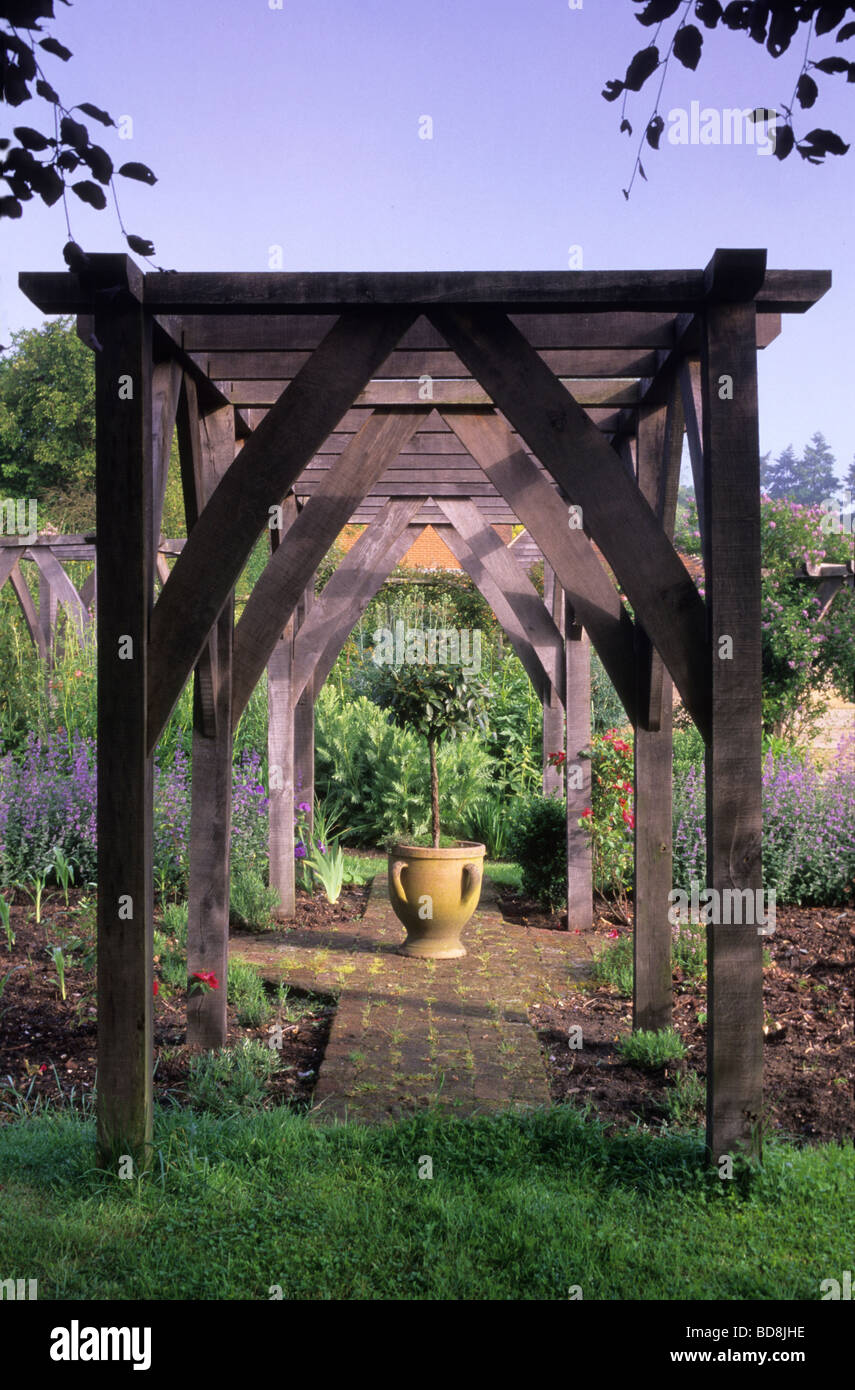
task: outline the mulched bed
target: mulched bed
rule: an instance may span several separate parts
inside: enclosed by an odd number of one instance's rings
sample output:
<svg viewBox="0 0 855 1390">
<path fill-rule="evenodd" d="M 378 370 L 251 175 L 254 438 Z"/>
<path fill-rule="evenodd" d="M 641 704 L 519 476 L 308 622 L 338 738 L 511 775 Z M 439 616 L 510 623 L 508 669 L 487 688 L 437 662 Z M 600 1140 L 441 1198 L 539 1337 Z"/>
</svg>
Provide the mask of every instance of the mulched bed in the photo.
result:
<svg viewBox="0 0 855 1390">
<path fill-rule="evenodd" d="M 765 1047 L 765 1131 L 786 1134 L 803 1142 L 855 1138 L 855 1040 L 853 1036 L 853 990 L 855 986 L 855 910 L 835 908 L 777 908 L 775 933 L 762 941 L 772 960 L 764 971 L 764 1011 L 768 1034 Z M 686 1060 L 651 1072 L 625 1062 L 616 1049 L 616 1040 L 631 1030 L 631 1002 L 610 986 L 588 983 L 533 1011 L 532 1020 L 538 1031 L 553 1100 L 592 1105 L 610 1128 L 618 1129 L 639 1123 L 656 1128 L 669 1122 L 669 1105 L 679 1073 L 693 1072 L 704 1079 L 706 1054 L 706 987 L 674 971 L 674 1024 L 689 1052 Z M 566 915 L 549 914 L 507 888 L 502 891 L 503 913 L 521 926 L 566 930 Z M 602 911 L 591 932 L 582 932 L 597 952 L 632 931 L 620 922 L 621 913 L 601 902 Z M 575 1024 L 582 1028 L 582 1049 L 570 1049 L 569 1031 Z M 694 1117 L 698 1124 L 704 1120 L 699 1108 Z M 624 913 L 632 920 L 631 903 Z"/>
<path fill-rule="evenodd" d="M 10 972 L 0 998 L 0 1120 L 8 1113 L 9 1086 L 28 1098 L 29 1107 L 73 1094 L 78 1098 L 92 1092 L 97 1062 L 96 996 L 93 956 L 95 936 L 94 909 L 80 912 L 81 892 L 71 889 L 67 910 L 61 894 L 42 902 L 42 922 L 36 926 L 32 901 L 19 892 L 11 909 L 11 926 L 16 939 L 10 953 L 0 931 L 0 982 Z M 283 1018 L 274 1016 L 258 1029 L 239 1025 L 234 1007 L 229 1006 L 227 1043 L 230 1047 L 245 1038 L 268 1042 L 272 1025 L 282 1023 L 280 1066 L 268 1089 L 272 1100 L 303 1108 L 310 1102 L 335 1012 L 334 1000 L 291 990 Z M 155 1096 L 185 1101 L 190 1051 L 186 1046 L 185 993 L 168 994 L 162 985 L 154 1004 Z M 331 907 L 324 896 L 298 892 L 298 920 L 301 926 L 329 927 L 362 916 L 368 896 L 368 888 L 352 887 L 344 889 L 338 903 Z M 73 936 L 84 942 L 72 958 L 78 962 L 66 970 L 66 1000 L 62 999 L 47 945 L 61 945 Z M 232 937 L 258 938 L 233 929 Z"/>
</svg>

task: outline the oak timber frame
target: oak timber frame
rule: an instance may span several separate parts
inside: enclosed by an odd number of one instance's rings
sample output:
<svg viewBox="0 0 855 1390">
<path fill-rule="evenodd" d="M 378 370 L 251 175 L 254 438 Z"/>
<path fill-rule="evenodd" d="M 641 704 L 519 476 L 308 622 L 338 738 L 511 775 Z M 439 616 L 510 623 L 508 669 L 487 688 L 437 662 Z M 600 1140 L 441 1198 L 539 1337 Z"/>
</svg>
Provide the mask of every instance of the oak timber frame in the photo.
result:
<svg viewBox="0 0 855 1390">
<path fill-rule="evenodd" d="M 152 1113 L 152 754 L 183 686 L 195 671 L 193 814 L 192 842 L 188 969 L 226 969 L 231 748 L 233 726 L 265 666 L 271 674 L 271 751 L 283 764 L 279 820 L 290 825 L 296 742 L 310 742 L 311 701 L 377 576 L 402 553 L 407 525 L 440 524 L 463 564 L 494 597 L 540 663 L 552 736 L 564 696 L 568 766 L 580 759 L 587 738 L 588 642 L 596 648 L 636 731 L 635 1027 L 663 1027 L 669 1022 L 671 681 L 706 742 L 708 887 L 760 888 L 760 527 L 756 351 L 778 335 L 781 313 L 805 312 L 830 286 L 827 272 L 767 271 L 765 251 L 716 251 L 705 271 L 370 274 L 144 274 L 125 256 L 92 256 L 87 274 L 22 274 L 21 287 L 45 313 L 75 313 L 96 355 L 99 739 L 99 1049 L 98 1153 L 101 1164 L 150 1153 Z M 712 1159 L 756 1143 L 762 1096 L 762 944 L 753 926 L 708 926 L 708 1150 Z M 671 544 L 683 430 L 688 434 L 703 536 L 707 596 L 703 600 Z M 165 473 L 173 422 L 177 422 L 189 538 L 153 601 Z M 310 595 L 313 573 L 346 521 L 371 523 L 350 566 L 360 592 L 349 607 L 343 578 L 319 620 Z M 509 519 L 523 523 L 547 564 L 547 604 L 536 608 L 498 553 L 492 524 Z M 569 909 L 590 920 L 590 882 L 576 820 L 590 796 L 590 763 L 581 759 L 587 781 L 568 789 Z M 269 562 L 235 626 L 231 616 L 235 581 L 276 506 L 284 510 Z M 187 1036 L 215 1046 L 224 1036 L 225 987 L 197 998 Z M 567 525 L 570 505 L 581 508 L 582 530 Z"/>
</svg>

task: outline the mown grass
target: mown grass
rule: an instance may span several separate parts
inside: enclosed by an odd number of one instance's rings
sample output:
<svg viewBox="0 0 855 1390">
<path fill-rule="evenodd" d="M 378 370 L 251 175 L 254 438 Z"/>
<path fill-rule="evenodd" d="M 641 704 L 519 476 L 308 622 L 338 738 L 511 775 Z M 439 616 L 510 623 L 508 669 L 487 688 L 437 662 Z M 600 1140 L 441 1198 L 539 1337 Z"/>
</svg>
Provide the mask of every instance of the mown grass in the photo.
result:
<svg viewBox="0 0 855 1390">
<path fill-rule="evenodd" d="M 562 1106 L 549 1111 L 455 1121 L 431 1113 L 387 1127 L 317 1127 L 285 1110 L 218 1116 L 203 1112 L 158 1110 L 151 1175 L 122 1181 L 93 1169 L 93 1120 L 60 1113 L 0 1125 L 0 1269 L 4 1277 L 38 1278 L 40 1297 L 62 1299 L 268 1299 L 273 1285 L 290 1299 L 566 1299 L 570 1286 L 581 1285 L 584 1299 L 818 1299 L 820 1281 L 850 1266 L 851 1241 L 843 1215 L 851 1198 L 855 1159 L 851 1147 L 831 1145 L 803 1150 L 772 1140 L 761 1171 L 740 1167 L 730 1182 L 703 1164 L 700 1134 L 606 1136 L 598 1122 Z M 433 1178 L 419 1178 L 426 1156 L 432 1158 Z"/>
</svg>

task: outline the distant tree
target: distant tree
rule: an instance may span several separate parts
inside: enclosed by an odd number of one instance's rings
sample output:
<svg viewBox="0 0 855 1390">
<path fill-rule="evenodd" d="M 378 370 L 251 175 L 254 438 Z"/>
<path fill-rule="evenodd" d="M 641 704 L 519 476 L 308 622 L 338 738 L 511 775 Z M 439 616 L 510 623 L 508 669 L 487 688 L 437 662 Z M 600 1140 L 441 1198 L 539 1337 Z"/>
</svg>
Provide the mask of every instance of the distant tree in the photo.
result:
<svg viewBox="0 0 855 1390">
<path fill-rule="evenodd" d="M 77 338 L 73 318 L 59 318 L 35 330 L 23 330 L 12 334 L 12 349 L 0 362 L 0 487 L 5 495 L 43 499 L 50 491 L 77 494 L 95 488 L 95 426 L 93 353 Z"/>
<path fill-rule="evenodd" d="M 100 145 L 92 143 L 86 123 L 70 113 L 75 112 L 107 128 L 117 126 L 110 114 L 87 100 L 67 108 L 40 66 L 47 54 L 66 62 L 74 55 L 54 37 L 35 38 L 44 31 L 40 20 L 54 18 L 53 0 L 0 0 L 0 101 L 16 108 L 36 95 L 48 103 L 50 110 L 42 113 L 45 131 L 23 124 L 13 127 L 14 141 L 0 138 L 0 181 L 5 182 L 8 192 L 0 191 L 0 217 L 21 218 L 24 203 L 37 195 L 49 206 L 63 201 L 68 238 L 63 255 L 71 270 L 86 270 L 87 257 L 73 239 L 67 197 L 68 188 L 82 201 L 100 211 L 107 206 L 106 187 L 111 189 L 121 231 L 131 249 L 143 257 L 151 257 L 156 250 L 147 238 L 127 233 L 120 214 L 112 158 Z M 129 160 L 116 171 L 121 176 L 153 185 L 157 178 L 146 165 Z M 92 177 L 66 178 L 78 171 Z"/>
<path fill-rule="evenodd" d="M 651 43 L 633 56 L 623 79 L 608 80 L 602 95 L 610 103 L 622 95 L 620 130 L 632 137 L 633 128 L 626 114 L 627 94 L 638 92 L 652 75 L 662 70 L 654 108 L 643 129 L 629 185 L 623 192 L 628 200 L 637 173 L 647 180 L 640 158 L 645 144 L 657 151 L 666 125 L 659 108 L 670 58 L 674 57 L 685 67 L 695 71 L 702 55 L 704 36 L 699 26 L 688 22 L 690 9 L 708 32 L 720 25 L 733 31 L 743 31 L 758 44 L 764 44 L 772 58 L 779 58 L 800 33 L 806 39 L 803 60 L 788 104 L 781 103 L 781 113 L 758 105 L 753 117 L 770 126 L 775 156 L 782 161 L 796 148 L 801 157 L 814 165 L 822 162 L 827 154 L 844 155 L 849 149 L 838 134 L 819 127 L 799 136 L 795 133 L 793 113 L 796 102 L 803 111 L 813 107 L 819 94 L 815 74 L 845 74 L 848 82 L 855 82 L 855 63 L 834 52 L 814 62 L 810 56 L 812 40 L 842 25 L 835 38 L 838 45 L 855 37 L 855 22 L 842 23 L 847 14 L 855 13 L 855 4 L 825 3 L 820 0 L 739 0 L 725 4 L 713 0 L 675 0 L 631 0 L 644 8 L 634 16 L 646 28 L 656 27 Z M 668 42 L 659 42 L 661 27 L 681 9 L 681 13 Z"/>
<path fill-rule="evenodd" d="M 850 464 L 849 469 L 844 479 L 843 490 L 844 499 L 849 500 L 851 494 L 855 494 L 855 456 Z"/>
<path fill-rule="evenodd" d="M 807 506 L 817 505 L 826 499 L 835 496 L 839 485 L 835 472 L 835 458 L 821 432 L 815 432 L 810 442 L 806 447 L 799 467 L 800 481 L 799 488 L 793 499 Z"/>
<path fill-rule="evenodd" d="M 768 463 L 769 455 L 764 456 L 767 461 L 765 469 L 761 469 L 761 487 L 768 496 L 776 499 L 789 497 L 798 485 L 799 479 L 798 472 L 799 464 L 791 443 L 774 461 Z"/>
</svg>

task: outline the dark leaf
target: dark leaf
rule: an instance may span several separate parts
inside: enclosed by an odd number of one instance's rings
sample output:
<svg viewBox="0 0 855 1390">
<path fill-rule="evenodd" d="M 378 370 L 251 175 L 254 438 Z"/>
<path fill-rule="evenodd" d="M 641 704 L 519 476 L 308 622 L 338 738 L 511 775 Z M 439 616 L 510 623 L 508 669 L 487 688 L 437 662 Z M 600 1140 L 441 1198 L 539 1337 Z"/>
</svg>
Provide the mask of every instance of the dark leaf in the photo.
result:
<svg viewBox="0 0 855 1390">
<path fill-rule="evenodd" d="M 36 62 L 31 49 L 28 44 L 17 35 L 13 34 L 2 34 L 0 38 L 0 47 L 14 55 L 21 74 L 25 80 L 30 81 L 36 76 L 37 70 Z"/>
<path fill-rule="evenodd" d="M 839 135 L 828 129 L 817 128 L 808 133 L 799 143 L 799 150 L 801 154 L 806 146 L 811 156 L 823 157 L 827 154 L 842 156 L 849 150 L 850 146 L 844 142 Z"/>
<path fill-rule="evenodd" d="M 725 7 L 722 17 L 724 25 L 733 30 L 741 30 L 748 29 L 752 21 L 752 15 L 754 7 L 752 0 L 734 0 Z"/>
<path fill-rule="evenodd" d="M 617 80 L 608 80 L 606 86 L 601 95 L 609 102 L 616 100 L 624 89 L 624 84 Z"/>
<path fill-rule="evenodd" d="M 11 176 L 4 173 L 3 177 L 13 195 L 17 198 L 23 201 L 28 201 L 32 199 L 33 195 L 32 189 L 26 179 L 21 177 Z"/>
<path fill-rule="evenodd" d="M 620 190 L 622 191 L 623 195 L 628 202 L 630 195 L 628 190 L 624 189 Z"/>
<path fill-rule="evenodd" d="M 851 83 L 855 82 L 855 63 L 850 63 L 847 76 L 847 83 Z"/>
<path fill-rule="evenodd" d="M 60 99 L 57 93 L 48 82 L 42 79 L 37 79 L 36 86 L 37 93 L 45 99 L 55 104 L 60 104 Z"/>
<path fill-rule="evenodd" d="M 57 166 L 65 171 L 70 172 L 77 168 L 82 161 L 80 157 L 71 150 L 65 150 L 61 152 L 56 161 Z"/>
<path fill-rule="evenodd" d="M 775 10 L 772 16 L 767 43 L 767 51 L 774 57 L 779 57 L 787 50 L 793 37 L 799 28 L 799 18 L 792 7 L 783 7 Z"/>
<path fill-rule="evenodd" d="M 625 131 L 631 136 L 632 134 L 632 128 L 631 124 L 628 119 L 624 118 L 621 122 L 620 127 L 620 131 L 621 133 Z"/>
<path fill-rule="evenodd" d="M 91 265 L 89 259 L 80 247 L 71 239 L 63 248 L 63 257 L 70 270 L 79 275 Z"/>
<path fill-rule="evenodd" d="M 29 150 L 42 151 L 55 144 L 55 141 L 44 136 L 40 131 L 27 127 L 17 127 L 12 131 L 21 144 Z"/>
<path fill-rule="evenodd" d="M 113 171 L 113 164 L 109 155 L 100 147 L 96 145 L 91 145 L 85 151 L 83 157 L 85 161 L 98 181 L 105 184 L 109 184 Z"/>
<path fill-rule="evenodd" d="M 839 25 L 845 16 L 848 6 L 844 3 L 824 3 L 820 7 L 815 19 L 815 34 L 820 35 L 826 33 Z"/>
<path fill-rule="evenodd" d="M 8 0 L 3 6 L 3 18 L 15 27 L 32 29 L 38 27 L 38 20 L 45 18 L 50 19 L 54 18 L 53 6 L 51 0 Z"/>
<path fill-rule="evenodd" d="M 649 2 L 641 13 L 636 14 L 636 18 L 643 26 L 650 26 L 659 23 L 674 14 L 679 7 L 681 0 L 649 0 Z"/>
<path fill-rule="evenodd" d="M 64 184 L 54 165 L 40 165 L 38 174 L 31 179 L 32 185 L 47 206 L 53 206 L 62 196 Z"/>
<path fill-rule="evenodd" d="M 695 16 L 709 29 L 715 28 L 723 14 L 723 9 L 719 0 L 696 0 L 695 9 Z"/>
<path fill-rule="evenodd" d="M 39 44 L 44 50 L 66 61 L 72 56 L 73 53 L 52 36 L 40 41 Z"/>
<path fill-rule="evenodd" d="M 693 25 L 685 25 L 677 30 L 674 40 L 673 49 L 674 55 L 683 65 L 692 70 L 696 70 L 701 54 L 703 42 L 703 37 L 699 29 Z"/>
<path fill-rule="evenodd" d="M 106 206 L 106 197 L 101 187 L 90 180 L 81 180 L 71 185 L 73 190 L 81 200 L 99 210 L 103 210 Z"/>
<path fill-rule="evenodd" d="M 638 165 L 639 173 L 641 177 L 644 181 L 648 181 L 642 163 L 639 161 Z"/>
<path fill-rule="evenodd" d="M 155 248 L 153 244 L 146 239 L 131 234 L 127 234 L 126 239 L 132 250 L 145 257 L 149 257 L 155 255 Z"/>
<path fill-rule="evenodd" d="M 843 58 L 839 56 L 832 56 L 811 64 L 816 68 L 824 73 L 829 74 L 847 72 L 850 64 Z"/>
<path fill-rule="evenodd" d="M 836 42 L 844 42 L 855 36 L 855 22 L 851 22 L 843 26 L 836 37 Z"/>
<path fill-rule="evenodd" d="M 770 8 L 769 4 L 756 3 L 752 12 L 749 33 L 750 37 L 759 44 L 765 43 Z"/>
<path fill-rule="evenodd" d="M 89 143 L 88 131 L 84 125 L 75 121 L 71 117 L 63 116 L 60 125 L 60 135 L 63 142 L 73 148 L 78 154 L 83 155 Z"/>
<path fill-rule="evenodd" d="M 4 101 L 11 106 L 19 106 L 25 101 L 31 98 L 30 90 L 17 64 L 7 64 L 4 71 L 0 75 L 0 100 Z"/>
<path fill-rule="evenodd" d="M 636 53 L 628 67 L 624 81 L 624 86 L 631 91 L 639 91 L 645 82 L 657 68 L 660 60 L 657 46 L 652 45 Z"/>
<path fill-rule="evenodd" d="M 649 122 L 645 133 L 648 144 L 654 149 L 658 150 L 660 140 L 665 124 L 663 119 L 660 115 L 656 115 Z"/>
<path fill-rule="evenodd" d="M 118 173 L 123 176 L 130 178 L 152 185 L 157 182 L 156 177 L 148 167 L 140 163 L 134 162 L 124 163 L 119 169 Z"/>
<path fill-rule="evenodd" d="M 114 126 L 115 123 L 108 113 L 90 103 L 87 102 L 78 104 L 78 109 L 91 118 L 106 126 Z"/>
<path fill-rule="evenodd" d="M 12 147 L 3 164 L 4 173 L 11 173 L 16 176 L 31 181 L 33 175 L 41 167 L 32 154 L 26 149 L 22 147 Z"/>
<path fill-rule="evenodd" d="M 755 123 L 761 122 L 765 123 L 776 118 L 778 113 L 774 110 L 770 108 L 758 107 L 750 113 L 748 119 Z"/>
<path fill-rule="evenodd" d="M 16 219 L 21 217 L 23 210 L 20 203 L 17 198 L 8 196 L 0 196 L 0 218 L 5 217 Z"/>
<path fill-rule="evenodd" d="M 793 128 L 788 124 L 775 127 L 774 131 L 775 137 L 775 143 L 774 154 L 777 159 L 782 160 L 786 158 L 791 152 L 795 142 Z"/>
<path fill-rule="evenodd" d="M 818 96 L 818 87 L 814 80 L 806 73 L 802 73 L 797 84 L 796 96 L 802 108 L 807 109 L 813 106 Z"/>
</svg>

